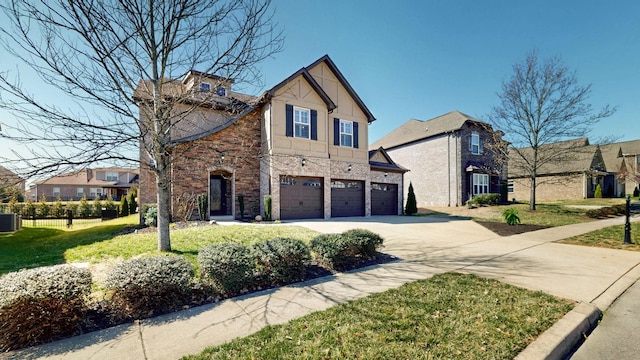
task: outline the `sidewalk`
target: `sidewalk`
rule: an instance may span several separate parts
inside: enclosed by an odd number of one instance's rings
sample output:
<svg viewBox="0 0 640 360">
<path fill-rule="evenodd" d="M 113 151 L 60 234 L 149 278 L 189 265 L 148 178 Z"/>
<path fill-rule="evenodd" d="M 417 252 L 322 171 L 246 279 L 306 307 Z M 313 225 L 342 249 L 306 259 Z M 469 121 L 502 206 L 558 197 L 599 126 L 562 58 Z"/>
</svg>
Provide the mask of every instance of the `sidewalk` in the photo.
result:
<svg viewBox="0 0 640 360">
<path fill-rule="evenodd" d="M 256 331 L 267 325 L 279 324 L 315 311 L 397 287 L 407 282 L 428 278 L 436 274 L 451 271 L 472 273 L 589 304 L 594 304 L 603 310 L 640 277 L 640 253 L 551 243 L 553 241 L 624 222 L 624 218 L 618 218 L 542 230 L 509 237 L 500 237 L 471 221 L 429 217 L 372 217 L 292 223 L 325 232 L 339 232 L 349 228 L 366 228 L 385 237 L 385 252 L 399 257 L 403 261 L 375 266 L 356 272 L 339 274 L 289 286 L 256 293 L 163 316 L 84 335 L 11 353 L 1 354 L 0 358 L 15 359 L 29 358 L 66 359 L 175 359 Z M 539 358 L 537 354 L 551 353 L 567 346 L 566 333 L 577 334 L 574 318 L 582 322 L 597 312 L 597 308 L 587 306 L 585 314 L 570 314 L 570 319 L 561 322 L 564 327 L 550 336 L 548 332 L 521 354 L 524 359 Z M 564 345 L 554 342 L 559 336 Z"/>
</svg>

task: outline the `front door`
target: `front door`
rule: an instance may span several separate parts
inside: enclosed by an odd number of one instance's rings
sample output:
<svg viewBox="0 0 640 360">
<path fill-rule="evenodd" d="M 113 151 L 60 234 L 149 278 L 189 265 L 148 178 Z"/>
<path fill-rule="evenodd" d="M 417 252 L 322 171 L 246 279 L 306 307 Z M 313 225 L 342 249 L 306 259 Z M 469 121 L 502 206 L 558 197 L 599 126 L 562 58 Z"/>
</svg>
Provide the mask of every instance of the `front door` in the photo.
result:
<svg viewBox="0 0 640 360">
<path fill-rule="evenodd" d="M 227 191 L 226 180 L 222 176 L 218 175 L 211 175 L 210 180 L 210 193 L 209 197 L 210 211 L 210 215 L 227 215 Z"/>
</svg>

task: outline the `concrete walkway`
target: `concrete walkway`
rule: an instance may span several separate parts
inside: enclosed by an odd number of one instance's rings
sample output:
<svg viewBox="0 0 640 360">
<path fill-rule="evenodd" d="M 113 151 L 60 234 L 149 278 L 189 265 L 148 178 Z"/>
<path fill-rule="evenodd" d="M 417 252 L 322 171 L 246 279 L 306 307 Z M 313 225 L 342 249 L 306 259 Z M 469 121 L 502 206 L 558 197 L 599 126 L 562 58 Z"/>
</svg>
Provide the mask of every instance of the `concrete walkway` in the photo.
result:
<svg viewBox="0 0 640 360">
<path fill-rule="evenodd" d="M 523 359 L 534 359 L 567 352 L 575 342 L 567 340 L 567 334 L 580 335 L 579 323 L 591 322 L 600 314 L 594 305 L 603 310 L 640 277 L 640 253 L 551 243 L 557 240 L 612 225 L 623 224 L 624 218 L 618 218 L 542 230 L 509 237 L 500 237 L 472 221 L 433 217 L 371 217 L 318 221 L 290 222 L 324 232 L 338 232 L 353 228 L 365 228 L 380 234 L 385 238 L 384 252 L 400 257 L 402 261 L 375 266 L 356 272 L 339 274 L 289 286 L 256 293 L 163 316 L 120 326 L 11 353 L 1 354 L 0 358 L 15 359 L 27 358 L 74 359 L 175 359 L 256 331 L 267 325 L 279 324 L 315 311 L 397 287 L 407 282 L 428 278 L 436 274 L 451 271 L 470 273 L 493 278 L 533 290 L 539 290 L 586 304 L 569 314 L 519 356 Z"/>
</svg>

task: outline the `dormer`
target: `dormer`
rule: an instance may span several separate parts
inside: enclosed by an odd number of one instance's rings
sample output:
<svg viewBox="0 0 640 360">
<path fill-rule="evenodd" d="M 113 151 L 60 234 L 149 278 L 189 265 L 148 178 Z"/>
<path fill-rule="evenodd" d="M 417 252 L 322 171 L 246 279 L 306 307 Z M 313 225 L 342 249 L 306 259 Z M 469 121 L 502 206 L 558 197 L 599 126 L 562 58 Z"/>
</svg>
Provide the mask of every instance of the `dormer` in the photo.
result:
<svg viewBox="0 0 640 360">
<path fill-rule="evenodd" d="M 190 70 L 185 76 L 182 82 L 185 86 L 187 91 L 192 91 L 202 93 L 208 93 L 223 97 L 228 97 L 231 91 L 231 87 L 234 82 L 234 79 L 225 78 L 217 75 L 200 72 L 195 70 Z"/>
</svg>

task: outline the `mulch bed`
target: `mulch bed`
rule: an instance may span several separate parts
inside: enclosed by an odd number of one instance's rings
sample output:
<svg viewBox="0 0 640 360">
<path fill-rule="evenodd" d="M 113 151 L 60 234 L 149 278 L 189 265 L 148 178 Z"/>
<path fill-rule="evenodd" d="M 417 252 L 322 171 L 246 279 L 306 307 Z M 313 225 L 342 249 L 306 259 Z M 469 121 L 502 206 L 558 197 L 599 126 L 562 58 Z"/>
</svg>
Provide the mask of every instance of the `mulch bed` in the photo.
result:
<svg viewBox="0 0 640 360">
<path fill-rule="evenodd" d="M 501 236 L 507 236 L 519 234 L 543 229 L 548 228 L 547 226 L 535 225 L 531 224 L 509 225 L 503 222 L 499 222 L 479 221 L 473 220 L 477 223 L 481 225 L 491 231 Z"/>
</svg>

